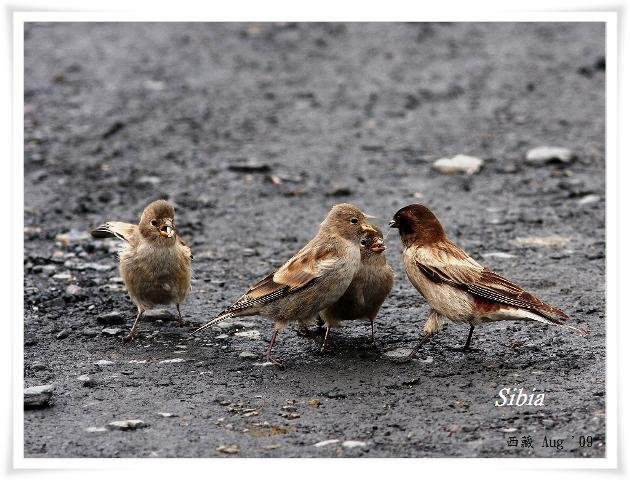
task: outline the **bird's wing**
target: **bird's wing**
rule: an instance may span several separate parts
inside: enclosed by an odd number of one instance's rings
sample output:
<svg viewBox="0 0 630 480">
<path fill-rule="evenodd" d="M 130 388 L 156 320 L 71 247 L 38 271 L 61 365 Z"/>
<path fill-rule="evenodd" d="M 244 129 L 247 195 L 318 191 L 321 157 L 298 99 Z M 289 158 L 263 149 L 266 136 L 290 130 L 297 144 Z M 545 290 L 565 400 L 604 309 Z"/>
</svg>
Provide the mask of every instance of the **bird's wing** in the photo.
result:
<svg viewBox="0 0 630 480">
<path fill-rule="evenodd" d="M 121 222 L 107 222 L 91 231 L 91 235 L 95 238 L 116 238 L 133 244 L 135 238 L 138 238 L 138 226 L 132 224 Z"/>
<path fill-rule="evenodd" d="M 462 289 L 479 298 L 512 306 L 532 310 L 555 322 L 561 322 L 569 318 L 564 312 L 545 303 L 519 286 L 503 277 L 490 269 L 483 267 L 452 242 L 448 241 L 440 243 L 429 248 L 421 248 L 416 250 L 414 258 L 420 271 L 431 280 L 437 283 L 445 283 Z"/>
<path fill-rule="evenodd" d="M 189 257 L 192 262 L 193 258 L 193 257 L 191 249 L 185 242 L 182 238 L 178 236 L 177 238 L 180 248 L 182 248 L 183 249 L 185 254 Z"/>
<path fill-rule="evenodd" d="M 257 305 L 261 305 L 280 297 L 304 288 L 310 285 L 336 264 L 339 259 L 339 254 L 336 248 L 330 244 L 324 245 L 314 245 L 310 243 L 275 272 L 269 275 L 251 287 L 248 292 L 244 295 L 225 311 L 230 312 L 243 310 Z"/>
</svg>

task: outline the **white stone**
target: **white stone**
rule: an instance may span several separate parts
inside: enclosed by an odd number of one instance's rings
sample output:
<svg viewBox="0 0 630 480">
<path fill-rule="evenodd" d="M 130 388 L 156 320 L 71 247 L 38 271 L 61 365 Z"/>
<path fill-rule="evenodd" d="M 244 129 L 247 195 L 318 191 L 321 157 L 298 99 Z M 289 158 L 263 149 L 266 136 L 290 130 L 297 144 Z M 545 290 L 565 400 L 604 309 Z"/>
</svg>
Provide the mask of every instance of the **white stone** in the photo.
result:
<svg viewBox="0 0 630 480">
<path fill-rule="evenodd" d="M 600 196 L 596 195 L 586 195 L 578 201 L 579 206 L 580 205 L 585 205 L 598 202 L 600 201 Z"/>
<path fill-rule="evenodd" d="M 106 428 L 102 427 L 88 427 L 84 429 L 86 430 L 85 431 L 89 433 L 95 433 L 106 432 L 107 430 Z"/>
<path fill-rule="evenodd" d="M 440 158 L 433 163 L 433 168 L 441 173 L 447 174 L 464 173 L 471 175 L 479 171 L 483 165 L 484 161 L 479 158 L 460 154 L 450 158 Z"/>
<path fill-rule="evenodd" d="M 157 414 L 158 415 L 162 417 L 167 418 L 177 417 L 178 415 L 173 413 L 167 412 L 156 412 Z"/>
<path fill-rule="evenodd" d="M 572 150 L 563 147 L 545 146 L 541 146 L 529 150 L 526 155 L 526 162 L 532 164 L 539 164 L 548 162 L 554 160 L 560 161 L 564 163 L 570 162 L 573 156 Z"/>
<path fill-rule="evenodd" d="M 527 237 L 519 237 L 515 239 L 515 243 L 521 246 L 543 247 L 558 248 L 564 247 L 570 240 L 570 238 L 557 235 L 548 235 L 550 236 L 539 237 L 535 236 Z"/>
<path fill-rule="evenodd" d="M 364 447 L 368 445 L 366 443 L 361 441 L 347 440 L 342 443 L 342 446 L 346 448 L 351 448 Z"/>
<path fill-rule="evenodd" d="M 515 258 L 515 255 L 503 252 L 488 252 L 481 255 L 485 258 L 495 258 L 504 259 Z"/>
<path fill-rule="evenodd" d="M 319 448 L 339 443 L 339 440 L 337 439 L 329 439 L 331 440 L 326 440 L 318 442 L 319 443 L 314 444 L 314 447 Z"/>
<path fill-rule="evenodd" d="M 185 359 L 181 358 L 174 358 L 172 359 L 166 359 L 158 362 L 159 364 L 174 363 L 180 363 L 185 361 Z"/>
<path fill-rule="evenodd" d="M 234 336 L 242 338 L 251 339 L 253 340 L 258 339 L 261 337 L 261 333 L 257 330 L 246 330 L 244 331 L 240 331 L 235 333 Z"/>
<path fill-rule="evenodd" d="M 113 365 L 114 363 L 113 361 L 105 360 L 100 360 L 94 363 L 99 366 L 106 366 Z"/>
<path fill-rule="evenodd" d="M 396 348 L 398 349 L 391 350 L 384 353 L 384 356 L 391 358 L 397 359 L 404 358 L 408 357 L 409 355 L 412 351 L 412 349 L 404 348 Z"/>
</svg>

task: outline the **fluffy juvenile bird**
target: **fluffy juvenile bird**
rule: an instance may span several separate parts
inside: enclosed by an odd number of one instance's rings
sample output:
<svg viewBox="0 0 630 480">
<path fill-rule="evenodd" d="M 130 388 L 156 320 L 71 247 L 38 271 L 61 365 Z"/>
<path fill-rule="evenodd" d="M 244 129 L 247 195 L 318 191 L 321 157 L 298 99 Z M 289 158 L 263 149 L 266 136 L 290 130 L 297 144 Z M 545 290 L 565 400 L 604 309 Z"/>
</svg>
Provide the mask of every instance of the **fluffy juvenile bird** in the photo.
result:
<svg viewBox="0 0 630 480">
<path fill-rule="evenodd" d="M 330 329 L 339 325 L 342 320 L 369 319 L 371 323 L 371 330 L 372 342 L 374 342 L 374 321 L 380 308 L 393 286 L 395 274 L 392 268 L 387 262 L 384 252 L 386 248 L 382 233 L 378 227 L 374 227 L 377 233 L 366 232 L 361 239 L 361 265 L 348 288 L 339 300 L 319 314 L 326 327 L 326 331 L 322 349 L 325 348 Z"/>
<path fill-rule="evenodd" d="M 275 320 L 275 327 L 266 355 L 268 361 L 279 363 L 270 356 L 277 334 L 290 321 L 305 323 L 315 318 L 318 312 L 325 309 L 339 299 L 347 289 L 360 266 L 360 240 L 364 232 L 376 233 L 373 227 L 366 223 L 367 216 L 356 206 L 349 204 L 340 204 L 334 206 L 322 223 L 316 236 L 297 253 L 276 271 L 255 284 L 241 297 L 218 316 L 195 331 L 195 333 L 211 326 L 226 318 L 259 315 Z"/>
<path fill-rule="evenodd" d="M 119 253 L 120 261 L 120 272 L 130 297 L 137 306 L 138 312 L 130 332 L 124 339 L 127 343 L 134 338 L 140 321 L 146 310 L 157 305 L 176 304 L 180 327 L 183 323 L 180 306 L 190 291 L 192 254 L 190 249 L 178 235 L 174 221 L 175 211 L 172 205 L 164 200 L 157 200 L 148 205 L 143 211 L 138 225 L 120 222 L 108 222 L 91 231 L 94 238 L 117 238 L 126 242 Z"/>
<path fill-rule="evenodd" d="M 441 329 L 445 317 L 456 323 L 470 324 L 470 329 L 466 343 L 462 350 L 469 350 L 474 327 L 489 322 L 501 320 L 514 320 L 535 321 L 547 324 L 566 326 L 582 334 L 587 333 L 579 328 L 564 324 L 570 318 L 561 310 L 549 305 L 493 271 L 480 265 L 447 237 L 442 226 L 434 214 L 424 205 L 415 204 L 399 209 L 389 226 L 398 229 L 404 249 L 403 254 L 405 269 L 410 281 L 429 303 L 431 310 L 424 327 L 424 336 L 419 345 L 412 350 L 411 357 L 435 333 Z"/>
</svg>

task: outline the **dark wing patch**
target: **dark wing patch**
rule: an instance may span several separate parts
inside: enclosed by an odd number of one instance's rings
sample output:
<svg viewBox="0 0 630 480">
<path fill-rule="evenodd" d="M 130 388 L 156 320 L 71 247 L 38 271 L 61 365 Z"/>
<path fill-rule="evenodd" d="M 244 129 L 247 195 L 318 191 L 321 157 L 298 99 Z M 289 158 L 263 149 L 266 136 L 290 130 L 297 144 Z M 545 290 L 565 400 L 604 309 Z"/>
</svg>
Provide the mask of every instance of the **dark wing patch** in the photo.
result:
<svg viewBox="0 0 630 480">
<path fill-rule="evenodd" d="M 471 270 L 464 281 L 452 278 L 445 270 L 435 266 L 429 266 L 416 262 L 419 269 L 427 278 L 436 283 L 445 283 L 454 287 L 464 290 L 477 297 L 499 303 L 519 308 L 527 309 L 539 314 L 557 323 L 561 323 L 569 318 L 564 312 L 547 304 L 515 284 L 489 269 L 485 268 L 479 272 Z"/>
</svg>

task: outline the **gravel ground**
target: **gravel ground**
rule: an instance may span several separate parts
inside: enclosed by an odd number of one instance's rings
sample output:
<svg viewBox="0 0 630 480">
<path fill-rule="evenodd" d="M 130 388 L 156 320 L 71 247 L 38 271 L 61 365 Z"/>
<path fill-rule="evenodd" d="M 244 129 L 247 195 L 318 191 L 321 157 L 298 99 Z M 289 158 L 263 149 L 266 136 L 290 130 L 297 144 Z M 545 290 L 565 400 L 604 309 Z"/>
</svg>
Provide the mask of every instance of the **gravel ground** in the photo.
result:
<svg viewBox="0 0 630 480">
<path fill-rule="evenodd" d="M 605 273 L 604 26 L 586 23 L 463 24 L 86 24 L 28 24 L 25 33 L 25 387 L 53 384 L 53 395 L 48 407 L 25 410 L 25 455 L 31 457 L 265 456 L 302 457 L 484 456 L 600 457 L 605 455 Z M 176 204 L 178 226 L 195 254 L 193 290 L 182 311 L 193 326 L 208 320 L 256 281 L 290 257 L 313 235 L 331 205 L 348 200 L 377 216 L 382 227 L 405 204 L 423 202 L 437 213 L 452 238 L 479 260 L 568 312 L 575 323 L 590 328 L 591 336 L 583 338 L 563 329 L 505 322 L 477 329 L 470 354 L 449 350 L 464 343 L 468 328 L 450 324 L 410 363 L 400 364 L 392 355 L 415 344 L 429 307 L 405 278 L 397 235 L 388 236 L 388 259 L 397 272 L 397 283 L 377 318 L 377 347 L 369 343 L 369 322 L 352 322 L 334 332 L 332 353 L 319 354 L 318 345 L 288 329 L 280 335 L 275 354 L 285 362 L 285 370 L 259 365 L 273 324 L 257 316 L 194 335 L 171 320 L 172 311 L 159 312 L 143 323 L 138 341 L 126 347 L 120 341 L 136 314 L 116 270 L 115 243 L 92 240 L 86 232 L 106 219 L 134 221 L 147 203 L 162 196 Z M 482 170 L 472 175 L 445 175 L 431 168 L 436 159 L 462 153 L 484 159 Z M 544 406 L 493 406 L 504 386 L 545 393 Z M 568 162 L 526 163 L 527 150 L 544 145 L 566 147 L 574 153 Z M 132 419 L 144 422 L 122 431 L 108 424 Z M 562 449 L 541 446 L 546 439 L 564 439 Z M 579 436 L 591 437 L 592 446 L 579 447 Z"/>
</svg>

